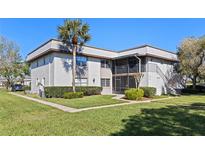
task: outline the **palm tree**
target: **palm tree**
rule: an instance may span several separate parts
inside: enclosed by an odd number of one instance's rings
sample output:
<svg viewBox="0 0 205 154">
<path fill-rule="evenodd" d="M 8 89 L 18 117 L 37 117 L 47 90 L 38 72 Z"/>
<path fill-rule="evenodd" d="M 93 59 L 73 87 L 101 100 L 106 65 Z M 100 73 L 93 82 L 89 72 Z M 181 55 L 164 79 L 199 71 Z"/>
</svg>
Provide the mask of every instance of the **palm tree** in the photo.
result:
<svg viewBox="0 0 205 154">
<path fill-rule="evenodd" d="M 59 39 L 65 44 L 67 48 L 72 50 L 73 57 L 72 72 L 72 80 L 73 92 L 76 92 L 75 87 L 76 68 L 76 54 L 84 44 L 90 40 L 91 38 L 90 34 L 88 34 L 89 30 L 89 26 L 87 23 L 83 23 L 81 20 L 77 19 L 75 20 L 66 20 L 64 21 L 64 25 L 58 27 Z"/>
</svg>

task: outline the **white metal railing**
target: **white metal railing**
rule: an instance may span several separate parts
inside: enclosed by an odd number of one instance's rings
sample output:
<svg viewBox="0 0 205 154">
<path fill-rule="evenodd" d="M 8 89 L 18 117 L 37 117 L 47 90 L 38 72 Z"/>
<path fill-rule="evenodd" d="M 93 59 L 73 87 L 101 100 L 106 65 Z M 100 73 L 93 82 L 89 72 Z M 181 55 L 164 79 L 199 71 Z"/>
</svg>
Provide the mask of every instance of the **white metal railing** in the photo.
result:
<svg viewBox="0 0 205 154">
<path fill-rule="evenodd" d="M 138 64 L 133 67 L 128 67 L 128 65 L 124 65 L 118 66 L 115 67 L 115 73 L 114 71 L 115 74 L 128 73 L 132 73 L 139 72 L 139 65 Z M 146 65 L 143 65 L 142 63 L 141 67 L 141 71 L 144 72 L 146 71 Z"/>
</svg>

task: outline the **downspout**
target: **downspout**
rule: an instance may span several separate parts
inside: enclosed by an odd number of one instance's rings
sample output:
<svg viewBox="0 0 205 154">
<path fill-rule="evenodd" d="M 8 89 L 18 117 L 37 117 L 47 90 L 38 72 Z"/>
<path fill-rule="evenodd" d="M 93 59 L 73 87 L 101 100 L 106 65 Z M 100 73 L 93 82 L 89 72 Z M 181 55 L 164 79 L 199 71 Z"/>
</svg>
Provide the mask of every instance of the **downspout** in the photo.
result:
<svg viewBox="0 0 205 154">
<path fill-rule="evenodd" d="M 139 73 L 141 73 L 141 59 L 136 55 L 133 56 L 138 59 L 139 63 Z"/>
</svg>

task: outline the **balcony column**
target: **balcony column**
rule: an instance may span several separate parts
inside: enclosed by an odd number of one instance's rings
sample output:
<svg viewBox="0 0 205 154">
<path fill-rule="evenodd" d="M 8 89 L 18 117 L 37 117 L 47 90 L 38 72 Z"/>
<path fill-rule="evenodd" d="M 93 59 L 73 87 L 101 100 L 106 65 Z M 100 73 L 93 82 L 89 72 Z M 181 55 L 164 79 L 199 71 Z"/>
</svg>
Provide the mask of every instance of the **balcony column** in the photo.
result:
<svg viewBox="0 0 205 154">
<path fill-rule="evenodd" d="M 116 60 L 114 60 L 114 68 L 115 74 L 114 78 L 115 82 L 114 80 L 115 84 L 115 93 L 116 91 L 116 71 L 117 73 L 116 68 Z"/>
<path fill-rule="evenodd" d="M 129 58 L 128 56 L 127 61 L 128 72 L 127 75 L 127 79 L 128 89 L 129 87 Z"/>
</svg>

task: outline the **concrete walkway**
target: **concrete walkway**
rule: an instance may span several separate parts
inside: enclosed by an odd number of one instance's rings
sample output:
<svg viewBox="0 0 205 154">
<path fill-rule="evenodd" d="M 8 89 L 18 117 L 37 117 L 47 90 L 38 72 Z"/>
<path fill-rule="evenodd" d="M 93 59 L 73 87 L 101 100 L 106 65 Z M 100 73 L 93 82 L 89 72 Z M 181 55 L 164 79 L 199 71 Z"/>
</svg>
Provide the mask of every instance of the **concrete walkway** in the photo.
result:
<svg viewBox="0 0 205 154">
<path fill-rule="evenodd" d="M 90 110 L 97 109 L 105 108 L 114 107 L 128 105 L 138 104 L 143 103 L 150 103 L 156 101 L 165 100 L 173 98 L 173 97 L 162 98 L 150 100 L 140 101 L 132 101 L 123 99 L 116 97 L 112 98 L 115 99 L 120 100 L 125 101 L 128 103 L 123 103 L 117 104 L 107 105 L 92 107 L 85 108 L 79 109 L 79 111 L 77 112 Z"/>
<path fill-rule="evenodd" d="M 58 104 L 42 100 L 34 98 L 19 94 L 11 92 L 11 94 L 16 96 L 20 97 L 33 101 L 46 105 L 56 108 L 65 112 L 67 112 L 71 113 L 84 111 L 97 109 L 113 107 L 128 105 L 138 104 L 143 103 L 150 103 L 156 101 L 165 100 L 173 98 L 174 97 L 162 98 L 150 100 L 140 101 L 133 101 L 122 99 L 123 95 L 117 95 L 114 97 L 112 98 L 115 99 L 125 101 L 127 101 L 127 103 L 114 104 L 108 105 L 99 106 L 93 107 L 83 108 L 79 109 L 73 108 Z"/>
<path fill-rule="evenodd" d="M 78 109 L 72 108 L 62 105 L 46 101 L 30 97 L 15 93 L 11 92 L 11 94 L 16 96 L 20 97 L 33 101 L 46 105 L 56 108 L 65 112 L 71 112 L 69 113 L 76 112 L 78 111 Z"/>
</svg>

